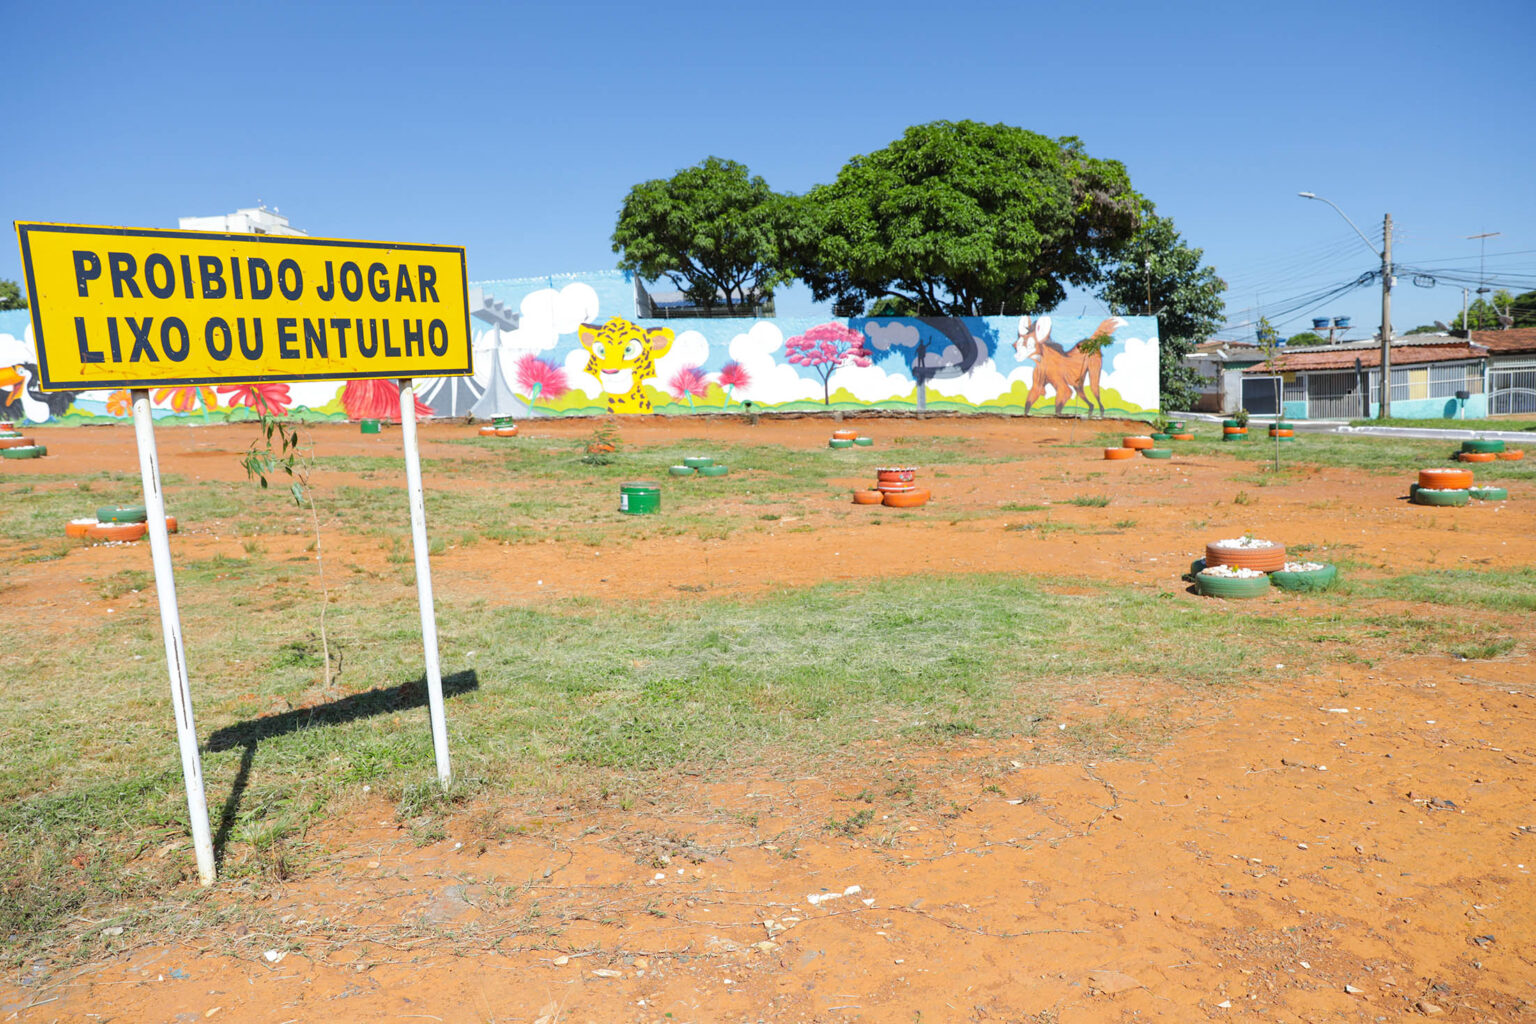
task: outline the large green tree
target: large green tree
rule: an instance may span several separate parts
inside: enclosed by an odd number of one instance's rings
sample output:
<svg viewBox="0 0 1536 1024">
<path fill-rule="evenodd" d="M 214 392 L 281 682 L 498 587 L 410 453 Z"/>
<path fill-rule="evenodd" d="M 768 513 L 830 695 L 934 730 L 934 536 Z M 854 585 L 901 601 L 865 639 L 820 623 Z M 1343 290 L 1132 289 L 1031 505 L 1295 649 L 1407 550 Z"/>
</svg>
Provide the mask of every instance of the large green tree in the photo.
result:
<svg viewBox="0 0 1536 1024">
<path fill-rule="evenodd" d="M 1132 237 L 1146 203 L 1133 189 L 1122 163 L 1090 157 L 1076 137 L 1051 138 L 1008 125 L 940 121 L 911 127 L 886 148 L 848 160 L 833 183 L 815 187 L 799 200 L 803 215 L 794 222 L 798 273 L 819 300 L 866 302 L 888 297 L 904 299 L 921 315 L 1023 314 L 1051 310 L 1065 298 L 1065 284 L 1088 286 L 1101 281 L 1101 268 Z"/>
<path fill-rule="evenodd" d="M 1470 330 L 1498 330 L 1502 327 L 1498 317 L 1501 313 L 1511 316 L 1514 322 L 1509 326 L 1516 328 L 1536 327 L 1536 291 L 1527 292 L 1516 296 L 1507 291 L 1501 290 L 1493 293 L 1491 302 L 1480 298 L 1472 302 L 1467 309 L 1467 325 Z M 1462 311 L 1458 309 L 1446 322 L 1458 330 L 1462 329 Z"/>
<path fill-rule="evenodd" d="M 686 168 L 666 179 L 655 179 L 635 185 L 626 196 L 612 237 L 613 251 L 621 255 L 619 266 L 650 280 L 667 277 L 696 304 L 704 307 L 754 305 L 771 296 L 774 286 L 792 279 L 783 243 L 797 207 L 790 198 L 775 193 L 761 177 L 750 175 L 746 165 L 712 156 L 695 166 Z"/>
<path fill-rule="evenodd" d="M 0 311 L 18 309 L 28 309 L 27 299 L 16 282 L 0 278 Z"/>
<path fill-rule="evenodd" d="M 1171 219 L 1148 214 L 1134 238 L 1122 250 L 1122 257 L 1109 271 L 1099 294 L 1114 313 L 1129 315 L 1157 315 L 1159 326 L 1160 387 L 1163 410 L 1192 409 L 1198 393 L 1199 376 L 1182 361 L 1197 344 L 1207 339 L 1223 323 L 1225 283 L 1211 267 L 1202 264 L 1203 250 L 1187 245 Z"/>
</svg>

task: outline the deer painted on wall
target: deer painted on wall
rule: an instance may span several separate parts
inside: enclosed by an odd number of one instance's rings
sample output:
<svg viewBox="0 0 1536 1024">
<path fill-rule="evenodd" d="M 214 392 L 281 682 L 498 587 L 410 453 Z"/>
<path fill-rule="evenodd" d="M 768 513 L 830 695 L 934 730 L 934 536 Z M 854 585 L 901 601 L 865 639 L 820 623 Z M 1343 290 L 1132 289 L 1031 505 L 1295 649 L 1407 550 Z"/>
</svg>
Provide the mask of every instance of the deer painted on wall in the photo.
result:
<svg viewBox="0 0 1536 1024">
<path fill-rule="evenodd" d="M 1127 324 L 1121 317 L 1111 317 L 1103 321 L 1091 336 L 1069 350 L 1050 340 L 1051 318 L 1045 315 L 1032 322 L 1028 316 L 1019 318 L 1018 337 L 1013 346 L 1018 360 L 1034 360 L 1036 365 L 1025 404 L 1025 416 L 1029 415 L 1032 405 L 1042 397 L 1048 384 L 1055 392 L 1055 415 L 1060 415 L 1068 401 L 1075 395 L 1084 401 L 1091 415 L 1096 404 L 1099 416 L 1105 415 L 1099 384 L 1102 368 L 1102 347 L 1110 341 L 1114 332 Z"/>
</svg>

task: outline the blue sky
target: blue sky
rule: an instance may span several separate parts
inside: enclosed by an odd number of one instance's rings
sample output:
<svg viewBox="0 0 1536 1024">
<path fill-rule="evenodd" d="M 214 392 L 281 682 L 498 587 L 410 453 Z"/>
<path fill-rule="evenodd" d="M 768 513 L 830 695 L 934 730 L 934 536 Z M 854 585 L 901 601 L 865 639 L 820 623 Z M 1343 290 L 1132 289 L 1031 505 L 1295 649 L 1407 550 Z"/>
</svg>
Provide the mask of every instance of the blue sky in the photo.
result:
<svg viewBox="0 0 1536 1024">
<path fill-rule="evenodd" d="M 1092 155 L 1123 160 L 1135 183 L 1229 281 L 1228 316 L 1240 323 L 1256 303 L 1274 313 L 1375 267 L 1379 262 L 1331 208 L 1295 196 L 1306 189 L 1333 200 L 1374 240 L 1390 210 L 1399 262 L 1476 273 L 1479 243 L 1463 237 L 1489 230 L 1487 272 L 1536 289 L 1536 138 L 1528 115 L 1536 99 L 1536 67 L 1529 58 L 1536 6 L 1527 0 L 1450 5 L 1424 2 L 1178 3 L 581 3 L 27 4 L 6 0 L 0 7 L 9 128 L 0 169 L 0 218 L 174 227 L 179 216 L 220 214 L 264 200 L 314 235 L 465 244 L 475 280 L 612 267 L 612 222 L 629 186 L 715 155 L 740 160 L 778 189 L 798 192 L 832 179 L 848 157 L 883 147 L 914 122 L 968 118 L 1081 137 Z M 1419 288 L 1404 276 L 1394 294 L 1394 325 L 1400 330 L 1459 309 L 1460 287 Z M 1302 329 L 1304 315 L 1347 314 L 1370 331 L 1379 321 L 1379 290 L 1367 287 L 1292 313 L 1284 333 Z M 781 296 L 781 314 L 810 313 L 809 297 L 797 288 Z M 0 247 L 0 277 L 20 278 L 15 244 Z M 1075 293 L 1060 314 L 1099 313 L 1093 297 Z"/>
</svg>

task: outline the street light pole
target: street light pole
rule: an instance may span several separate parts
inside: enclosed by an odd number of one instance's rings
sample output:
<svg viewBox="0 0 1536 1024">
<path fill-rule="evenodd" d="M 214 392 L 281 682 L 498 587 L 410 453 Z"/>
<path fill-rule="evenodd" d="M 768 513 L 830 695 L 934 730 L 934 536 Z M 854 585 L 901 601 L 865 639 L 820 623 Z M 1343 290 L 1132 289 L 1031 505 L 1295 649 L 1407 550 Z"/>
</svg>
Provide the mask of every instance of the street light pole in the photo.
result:
<svg viewBox="0 0 1536 1024">
<path fill-rule="evenodd" d="M 1391 331 L 1391 291 L 1393 284 L 1391 249 L 1392 233 L 1392 219 L 1389 212 L 1384 218 L 1384 249 L 1378 254 L 1374 246 L 1347 215 L 1334 202 L 1310 192 L 1299 192 L 1300 197 L 1324 202 L 1335 210 L 1367 245 L 1371 252 L 1381 259 L 1382 306 L 1381 329 L 1379 418 L 1390 418 L 1391 383 L 1391 355 L 1390 351 Z"/>
</svg>

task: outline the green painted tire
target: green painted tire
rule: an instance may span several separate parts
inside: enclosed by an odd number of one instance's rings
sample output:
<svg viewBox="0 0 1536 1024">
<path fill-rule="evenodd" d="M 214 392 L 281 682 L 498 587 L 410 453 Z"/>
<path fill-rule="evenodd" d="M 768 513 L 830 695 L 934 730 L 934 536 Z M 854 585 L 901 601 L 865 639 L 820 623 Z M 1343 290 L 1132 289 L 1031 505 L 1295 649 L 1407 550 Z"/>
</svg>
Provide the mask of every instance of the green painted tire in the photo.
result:
<svg viewBox="0 0 1536 1024">
<path fill-rule="evenodd" d="M 0 449 L 0 456 L 9 459 L 34 459 L 46 455 L 46 447 L 38 445 Z"/>
<path fill-rule="evenodd" d="M 1503 501 L 1508 500 L 1508 493 L 1507 488 L 1487 486 L 1485 487 L 1474 487 L 1467 489 L 1471 499 L 1482 501 Z"/>
<path fill-rule="evenodd" d="M 1154 441 L 1166 441 L 1171 439 L 1171 435 L 1168 433 L 1156 433 L 1156 432 L 1149 435 Z"/>
<path fill-rule="evenodd" d="M 1504 441 L 1491 439 L 1475 439 L 1462 442 L 1460 450 L 1464 452 L 1485 453 L 1501 453 L 1506 450 Z"/>
<path fill-rule="evenodd" d="M 1434 490 L 1423 488 L 1417 488 L 1413 493 L 1411 499 L 1413 503 L 1427 506 L 1458 507 L 1467 505 L 1470 499 L 1469 491 L 1465 489 L 1455 490 Z"/>
<path fill-rule="evenodd" d="M 864 447 L 873 446 L 874 442 L 873 438 L 865 437 L 861 437 L 853 439 L 854 445 Z"/>
<path fill-rule="evenodd" d="M 1260 597 L 1270 589 L 1270 580 L 1268 574 L 1250 578 L 1231 578 L 1210 576 L 1201 572 L 1195 576 L 1196 586 L 1202 595 L 1222 598 L 1237 599 Z"/>
<path fill-rule="evenodd" d="M 850 439 L 838 439 L 834 438 L 829 441 L 829 447 L 836 449 L 845 449 L 850 448 L 854 445 L 854 441 Z"/>
<path fill-rule="evenodd" d="M 1235 419 L 1226 419 L 1222 421 L 1222 427 L 1245 427 L 1246 423 L 1242 423 Z"/>
<path fill-rule="evenodd" d="M 1295 592 L 1318 591 L 1327 589 L 1335 583 L 1338 575 L 1336 566 L 1329 564 L 1320 569 L 1300 572 L 1288 572 L 1281 570 L 1270 574 L 1271 583 L 1278 589 Z"/>
<path fill-rule="evenodd" d="M 147 509 L 143 506 L 107 506 L 96 509 L 96 517 L 99 522 L 116 522 L 135 523 L 147 521 Z"/>
<path fill-rule="evenodd" d="M 708 456 L 690 456 L 683 459 L 682 464 L 686 467 L 694 469 L 698 469 L 709 466 L 713 463 L 713 458 Z"/>
<path fill-rule="evenodd" d="M 1172 454 L 1172 449 L 1160 448 L 1150 448 L 1141 450 L 1141 455 L 1146 458 L 1155 459 L 1170 459 Z"/>
<path fill-rule="evenodd" d="M 682 465 L 674 465 L 669 467 L 668 471 L 671 476 L 680 477 L 693 475 L 698 471 L 693 467 Z"/>
<path fill-rule="evenodd" d="M 1294 423 L 1285 421 L 1277 421 L 1271 425 L 1270 429 L 1290 429 L 1294 430 L 1295 426 Z"/>
<path fill-rule="evenodd" d="M 1240 442 L 1245 441 L 1249 438 L 1247 434 L 1223 434 L 1223 442 Z"/>
<path fill-rule="evenodd" d="M 1189 571 L 1189 575 L 1196 576 L 1206 568 L 1206 559 L 1200 558 L 1191 562 Z"/>
<path fill-rule="evenodd" d="M 711 477 L 721 477 L 727 475 L 729 471 L 728 466 L 720 464 L 710 464 L 712 465 L 698 467 L 697 471 L 700 476 Z"/>
<path fill-rule="evenodd" d="M 1175 433 L 1182 432 L 1185 425 L 1184 421 L 1169 421 L 1167 425 L 1167 433 Z"/>
</svg>

